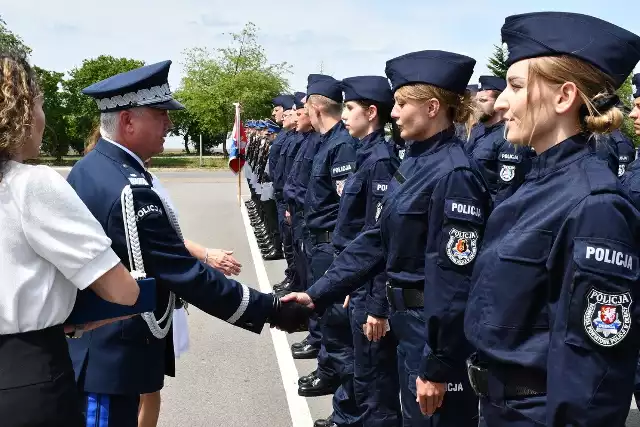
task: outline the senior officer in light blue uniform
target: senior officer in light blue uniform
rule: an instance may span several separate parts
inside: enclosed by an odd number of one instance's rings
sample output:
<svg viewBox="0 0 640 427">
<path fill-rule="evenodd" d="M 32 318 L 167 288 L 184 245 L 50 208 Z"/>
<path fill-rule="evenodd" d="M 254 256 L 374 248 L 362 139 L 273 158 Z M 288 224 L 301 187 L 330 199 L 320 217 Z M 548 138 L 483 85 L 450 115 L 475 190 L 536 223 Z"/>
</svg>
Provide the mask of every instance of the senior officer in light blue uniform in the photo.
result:
<svg viewBox="0 0 640 427">
<path fill-rule="evenodd" d="M 392 114 L 401 130 L 401 137 L 408 141 L 408 151 L 388 187 L 376 226 L 360 234 L 335 259 L 331 268 L 304 294 L 291 294 L 282 301 L 298 300 L 321 311 L 382 272 L 388 275 L 387 293 L 390 305 L 390 326 L 399 341 L 397 352 L 404 426 L 475 427 L 477 423 L 477 400 L 467 381 L 465 359 L 472 351 L 464 336 L 462 322 L 471 272 L 482 238 L 485 220 L 491 208 L 491 197 L 477 165 L 464 151 L 462 141 L 455 137 L 454 122 L 466 122 L 470 114 L 467 86 L 476 61 L 460 54 L 440 51 L 422 51 L 407 54 L 387 61 L 386 72 L 393 86 L 395 104 Z"/>
<path fill-rule="evenodd" d="M 389 182 L 398 168 L 400 161 L 384 137 L 384 126 L 389 121 L 394 102 L 388 79 L 380 76 L 360 76 L 342 79 L 345 105 L 342 117 L 351 136 L 359 139 L 356 163 L 356 172 L 350 176 L 345 185 L 332 242 L 338 255 L 362 231 L 375 226 Z M 353 368 L 353 387 L 359 414 L 358 425 L 370 427 L 397 427 L 401 422 L 401 415 L 396 354 L 397 341 L 392 332 L 388 332 L 389 305 L 386 296 L 386 274 L 382 273 L 351 294 L 349 304 L 349 310 L 353 340 L 354 359 Z"/>
<path fill-rule="evenodd" d="M 172 125 L 166 110 L 183 109 L 182 105 L 172 98 L 167 79 L 171 62 L 163 61 L 111 77 L 84 89 L 83 93 L 95 98 L 101 113 L 101 138 L 93 151 L 75 165 L 69 175 L 69 182 L 112 240 L 112 248 L 124 263 L 130 266 L 133 274 L 154 277 L 157 283 L 157 312 L 122 321 L 84 334 L 81 338 L 67 340 L 79 388 L 85 397 L 87 424 L 99 422 L 101 426 L 133 427 L 137 425 L 139 394 L 161 390 L 165 372 L 173 370 L 174 357 L 171 328 L 172 313 L 176 296 L 229 323 L 258 334 L 267 322 L 290 330 L 287 319 L 298 323 L 305 317 L 299 307 L 285 307 L 271 294 L 261 293 L 230 279 L 191 256 L 187 250 L 171 209 L 152 188 L 152 180 L 141 161 L 163 151 L 164 138 Z"/>
<path fill-rule="evenodd" d="M 357 141 L 349 135 L 341 119 L 343 95 L 340 82 L 328 76 L 312 74 L 308 78 L 307 99 L 306 106 L 312 125 L 321 135 L 318 151 L 314 158 L 310 179 L 305 199 L 305 219 L 310 235 L 310 264 L 313 280 L 319 279 L 330 266 L 334 258 L 334 249 L 331 242 L 337 219 L 339 206 L 346 179 L 355 171 Z M 336 387 L 349 376 L 352 369 L 348 364 L 352 362 L 351 333 L 347 311 L 340 302 L 328 309 L 321 318 L 321 348 L 318 357 L 318 370 L 316 378 L 308 384 L 300 384 L 298 393 L 303 396 L 315 396 L 335 393 L 334 398 L 334 415 L 343 417 L 347 419 L 356 413 L 355 399 L 350 390 Z"/>
<path fill-rule="evenodd" d="M 476 262 L 464 322 L 465 333 L 478 354 L 469 360 L 469 376 L 481 399 L 482 426 L 579 426 L 583 427 L 624 426 L 630 404 L 639 345 L 637 301 L 640 296 L 638 254 L 640 214 L 622 190 L 615 173 L 589 147 L 589 134 L 609 130 L 622 122 L 616 92 L 640 59 L 640 36 L 605 21 L 579 13 L 541 12 L 506 17 L 502 30 L 502 41 L 508 45 L 508 86 L 495 103 L 507 121 L 507 139 L 516 144 L 531 144 L 537 154 L 524 182 L 511 197 L 495 208 L 487 223 L 483 247 Z M 529 111 L 537 112 L 531 120 L 524 119 Z"/>
</svg>

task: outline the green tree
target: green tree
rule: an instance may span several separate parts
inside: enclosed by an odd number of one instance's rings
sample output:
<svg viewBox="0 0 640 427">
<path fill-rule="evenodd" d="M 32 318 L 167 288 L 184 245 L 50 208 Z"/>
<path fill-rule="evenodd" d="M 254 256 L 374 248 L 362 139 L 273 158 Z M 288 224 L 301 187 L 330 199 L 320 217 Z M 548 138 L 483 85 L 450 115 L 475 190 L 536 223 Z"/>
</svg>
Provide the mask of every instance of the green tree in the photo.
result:
<svg viewBox="0 0 640 427">
<path fill-rule="evenodd" d="M 633 122 L 628 116 L 628 112 L 632 108 L 633 102 L 633 97 L 632 75 L 629 75 L 623 84 L 617 92 L 618 95 L 625 106 L 625 119 L 621 128 L 622 133 L 626 135 L 634 144 L 635 147 L 640 146 L 640 137 L 635 134 Z"/>
<path fill-rule="evenodd" d="M 64 89 L 66 105 L 68 110 L 68 121 L 70 125 L 68 131 L 69 143 L 72 149 L 79 153 L 83 153 L 85 140 L 99 120 L 99 112 L 95 101 L 81 92 L 87 86 L 117 74 L 143 66 L 144 62 L 138 60 L 125 58 L 116 58 L 112 56 L 103 55 L 96 58 L 84 60 L 81 66 L 73 69 L 69 73 L 69 78 L 62 83 Z"/>
<path fill-rule="evenodd" d="M 494 51 L 493 56 L 489 58 L 489 62 L 487 66 L 493 75 L 501 78 L 506 79 L 507 72 L 508 68 L 507 63 L 508 54 L 502 46 L 494 45 Z"/>
<path fill-rule="evenodd" d="M 66 117 L 67 112 L 64 100 L 64 95 L 61 90 L 64 74 L 59 72 L 49 71 L 36 66 L 34 69 L 38 77 L 41 90 L 43 91 L 44 99 L 43 109 L 46 117 L 46 126 L 43 137 L 42 150 L 43 152 L 59 160 L 69 151 L 69 139 L 67 133 L 68 122 Z"/>
<path fill-rule="evenodd" d="M 265 117 L 271 114 L 271 98 L 288 89 L 288 83 L 284 76 L 291 71 L 287 63 L 270 64 L 262 47 L 257 40 L 257 27 L 252 23 L 247 23 L 241 32 L 231 34 L 231 43 L 229 47 L 217 50 L 212 54 L 207 49 L 196 48 L 185 51 L 185 68 L 186 74 L 181 83 L 179 98 L 185 105 L 204 133 L 215 136 L 214 141 L 221 144 L 232 129 L 235 111 L 233 103 L 238 101 L 242 105 L 243 117 Z M 227 156 L 226 145 L 222 149 Z"/>
<path fill-rule="evenodd" d="M 22 52 L 28 57 L 31 53 L 31 48 L 26 45 L 23 41 L 21 37 L 17 35 L 8 29 L 6 22 L 0 17 L 0 48 L 5 49 L 13 50 L 17 51 Z"/>
</svg>

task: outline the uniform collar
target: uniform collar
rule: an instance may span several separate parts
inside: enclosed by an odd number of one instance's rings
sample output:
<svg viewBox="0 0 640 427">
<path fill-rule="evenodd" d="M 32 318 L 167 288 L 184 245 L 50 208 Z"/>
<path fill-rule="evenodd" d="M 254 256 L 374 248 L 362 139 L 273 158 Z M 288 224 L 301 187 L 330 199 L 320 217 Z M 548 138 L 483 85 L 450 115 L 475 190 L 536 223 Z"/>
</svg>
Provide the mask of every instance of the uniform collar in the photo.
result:
<svg viewBox="0 0 640 427">
<path fill-rule="evenodd" d="M 374 150 L 377 144 L 382 141 L 384 142 L 384 130 L 385 129 L 381 128 L 369 134 L 363 138 L 359 142 L 359 146 L 357 152 L 356 169 L 360 167 L 364 162 L 371 154 Z"/>
<path fill-rule="evenodd" d="M 564 167 L 590 154 L 592 151 L 589 146 L 589 142 L 584 134 L 577 134 L 550 148 L 532 159 L 532 165 L 531 170 L 527 176 L 529 178 L 537 178 L 548 174 Z"/>
<path fill-rule="evenodd" d="M 455 130 L 454 126 L 450 126 L 450 127 L 442 131 L 423 141 L 412 141 L 407 143 L 407 152 L 406 157 L 418 157 L 426 153 L 431 153 L 439 149 L 443 145 L 451 140 L 455 134 Z"/>
<path fill-rule="evenodd" d="M 96 145 L 95 149 L 115 161 L 132 167 L 145 176 L 147 172 L 144 164 L 138 156 L 125 147 L 111 140 L 101 137 Z"/>
<path fill-rule="evenodd" d="M 141 167 L 145 170 L 144 162 L 140 159 L 140 157 L 127 148 L 120 144 L 104 136 L 101 136 L 101 140 L 102 139 L 114 145 L 122 150 L 128 154 L 135 160 L 139 163 Z"/>
<path fill-rule="evenodd" d="M 346 129 L 342 120 L 339 120 L 335 125 L 324 134 L 322 134 L 322 139 L 327 140 L 340 133 L 344 131 L 346 132 Z"/>
</svg>

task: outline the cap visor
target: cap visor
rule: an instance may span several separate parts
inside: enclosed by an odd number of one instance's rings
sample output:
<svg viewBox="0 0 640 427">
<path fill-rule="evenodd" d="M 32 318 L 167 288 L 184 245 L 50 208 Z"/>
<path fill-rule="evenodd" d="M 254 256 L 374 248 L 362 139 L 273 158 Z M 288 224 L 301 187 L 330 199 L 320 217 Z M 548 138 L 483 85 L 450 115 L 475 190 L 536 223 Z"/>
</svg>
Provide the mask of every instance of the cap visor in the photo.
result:
<svg viewBox="0 0 640 427">
<path fill-rule="evenodd" d="M 185 109 L 184 105 L 183 105 L 175 99 L 171 99 L 171 100 L 156 104 L 148 105 L 148 107 L 153 108 L 167 110 L 181 110 Z"/>
</svg>

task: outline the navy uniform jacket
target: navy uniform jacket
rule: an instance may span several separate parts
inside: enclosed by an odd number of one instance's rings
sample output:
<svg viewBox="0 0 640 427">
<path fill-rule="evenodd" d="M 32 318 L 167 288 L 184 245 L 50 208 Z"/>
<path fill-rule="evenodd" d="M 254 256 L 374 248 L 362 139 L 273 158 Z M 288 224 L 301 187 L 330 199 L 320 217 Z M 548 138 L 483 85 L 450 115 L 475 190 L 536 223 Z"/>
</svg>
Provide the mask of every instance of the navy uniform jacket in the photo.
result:
<svg viewBox="0 0 640 427">
<path fill-rule="evenodd" d="M 638 334 L 631 326 L 634 316 L 632 304 L 638 297 L 638 212 L 623 193 L 616 177 L 592 151 L 585 136 L 576 135 L 538 155 L 525 181 L 515 194 L 495 209 L 487 224 L 482 250 L 476 262 L 465 320 L 465 332 L 472 345 L 478 349 L 479 361 L 496 370 L 509 366 L 521 367 L 525 375 L 547 378 L 546 420 L 536 420 L 548 426 L 564 425 L 589 426 L 624 425 L 634 387 L 634 376 L 638 354 Z"/>
<path fill-rule="evenodd" d="M 283 171 L 283 189 L 291 174 L 297 155 L 301 150 L 301 148 L 308 137 L 308 133 L 302 133 L 296 132 L 296 138 L 291 142 L 287 148 L 286 153 L 285 163 Z"/>
<path fill-rule="evenodd" d="M 269 173 L 268 175 L 271 182 L 274 182 L 275 178 L 275 172 L 277 163 L 280 157 L 280 153 L 282 144 L 286 138 L 290 135 L 290 131 L 283 128 L 279 132 L 270 145 L 268 156 L 268 164 L 267 162 Z"/>
<path fill-rule="evenodd" d="M 626 171 L 626 169 L 631 162 L 635 160 L 635 154 L 636 156 L 635 148 L 632 142 L 619 130 L 616 130 L 611 133 L 611 137 L 615 142 L 617 147 L 618 161 L 618 177 L 621 177 Z"/>
<path fill-rule="evenodd" d="M 320 137 L 321 141 L 313 161 L 311 174 L 305 198 L 304 210 L 307 227 L 312 232 L 333 231 L 336 223 L 340 199 L 345 181 L 355 170 L 357 142 L 354 138 L 350 136 L 342 121 L 338 121 L 329 131 Z"/>
<path fill-rule="evenodd" d="M 525 147 L 517 147 L 505 140 L 504 135 L 505 125 L 501 122 L 487 128 L 484 124 L 478 124 L 473 127 L 469 142 L 465 145 L 465 149 L 477 162 L 481 167 L 481 171 L 497 204 L 506 198 L 505 194 L 512 194 L 523 180 L 530 163 L 530 149 Z"/>
<path fill-rule="evenodd" d="M 291 169 L 286 180 L 283 193 L 285 201 L 289 206 L 297 207 L 301 209 L 304 204 L 304 200 L 312 163 L 317 147 L 319 135 L 313 131 L 309 131 L 301 134 L 304 138 L 301 142 L 292 164 Z M 308 160 L 306 154 L 309 153 Z"/>
<path fill-rule="evenodd" d="M 279 149 L 279 156 L 276 162 L 275 170 L 273 176 L 274 179 L 273 183 L 275 192 L 279 194 L 278 198 L 282 199 L 281 195 L 287 178 L 287 161 L 289 149 L 293 145 L 298 145 L 303 136 L 292 129 L 287 137 L 282 142 Z"/>
<path fill-rule="evenodd" d="M 273 298 L 226 278 L 223 274 L 192 257 L 171 225 L 160 198 L 150 187 L 133 188 L 139 238 L 147 277 L 155 278 L 157 286 L 157 303 L 156 318 L 160 318 L 166 309 L 169 291 L 206 312 L 232 324 L 256 333 L 260 332 L 272 308 Z M 68 340 L 70 354 L 80 386 L 87 392 L 128 395 L 158 391 L 162 386 L 165 369 L 164 362 L 166 346 L 172 346 L 172 331 L 160 341 L 151 334 L 146 322 L 139 316 L 83 333 L 81 338 Z M 68 181 L 103 227 L 108 237 L 112 239 L 112 248 L 126 267 L 130 266 L 124 231 L 121 197 L 122 189 L 131 183 L 129 178 L 138 179 L 147 176 L 143 166 L 125 151 L 102 138 L 95 149 L 77 163 L 68 177 Z"/>
<path fill-rule="evenodd" d="M 364 282 L 385 270 L 392 287 L 424 290 L 425 300 L 424 312 L 426 344 L 419 374 L 422 378 L 435 382 L 449 382 L 452 369 L 459 369 L 470 352 L 462 330 L 462 324 L 471 271 L 482 237 L 485 221 L 491 206 L 491 198 L 477 166 L 464 152 L 462 142 L 454 137 L 454 126 L 424 141 L 411 143 L 406 156 L 388 187 L 377 225 L 362 233 L 343 250 L 323 277 L 314 284 L 307 292 L 320 311 L 332 302 L 340 301 Z"/>
<path fill-rule="evenodd" d="M 332 239 L 332 243 L 337 252 L 341 252 L 359 233 L 368 228 L 375 226 L 382 207 L 382 200 L 388 187 L 389 182 L 398 168 L 400 161 L 393 153 L 390 145 L 384 138 L 384 130 L 380 129 L 368 135 L 360 141 L 360 146 L 357 151 L 356 172 L 347 179 L 340 204 L 335 230 Z M 378 317 L 388 317 L 388 302 L 386 296 L 386 274 L 381 273 L 368 283 L 362 297 L 367 299 L 365 305 L 366 313 Z"/>
</svg>

